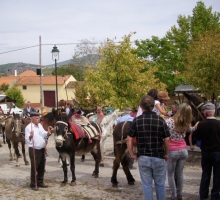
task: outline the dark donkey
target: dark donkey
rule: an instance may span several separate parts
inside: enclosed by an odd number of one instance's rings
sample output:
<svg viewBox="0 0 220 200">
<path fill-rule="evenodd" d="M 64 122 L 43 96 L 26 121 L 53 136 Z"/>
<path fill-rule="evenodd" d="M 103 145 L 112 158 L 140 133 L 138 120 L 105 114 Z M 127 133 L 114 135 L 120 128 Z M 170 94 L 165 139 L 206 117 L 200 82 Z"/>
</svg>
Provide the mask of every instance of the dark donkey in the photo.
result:
<svg viewBox="0 0 220 200">
<path fill-rule="evenodd" d="M 193 125 L 197 124 L 196 123 L 196 122 L 204 120 L 204 117 L 201 111 L 201 108 L 204 104 L 202 99 L 197 96 L 190 94 L 186 92 L 183 92 L 184 97 L 187 99 L 187 103 L 191 106 L 192 112 L 194 118 L 192 124 Z M 192 136 L 192 141 L 193 145 L 196 143 L 197 139 L 196 134 L 197 136 L 197 132 L 196 129 Z M 185 138 L 187 145 L 189 145 L 189 137 L 190 133 L 186 133 L 186 137 Z"/>
<path fill-rule="evenodd" d="M 116 125 L 114 129 L 113 134 L 114 151 L 115 159 L 113 163 L 113 175 L 112 173 L 111 181 L 113 186 L 117 186 L 118 183 L 117 178 L 117 172 L 121 162 L 123 169 L 123 170 L 125 174 L 129 185 L 133 185 L 135 181 L 135 180 L 132 175 L 129 168 L 130 157 L 129 154 L 127 147 L 126 141 L 128 129 L 129 129 L 132 123 L 133 122 L 125 121 L 127 122 L 122 122 Z"/>
<path fill-rule="evenodd" d="M 71 184 L 73 187 L 76 183 L 75 168 L 75 153 L 84 154 L 89 152 L 92 154 L 95 161 L 95 169 L 92 174 L 96 179 L 99 175 L 99 166 L 101 159 L 100 140 L 98 139 L 94 139 L 92 138 L 90 142 L 88 138 L 83 138 L 76 140 L 75 136 L 71 128 L 70 127 L 67 116 L 63 116 L 58 113 L 54 110 L 52 111 L 55 121 L 54 131 L 55 137 L 55 142 L 56 148 L 59 153 L 62 160 L 64 176 L 64 180 L 61 185 L 65 185 L 66 184 L 68 180 L 67 175 L 67 169 L 66 156 L 68 155 L 70 159 L 70 169 L 72 173 L 72 177 Z M 100 131 L 101 129 L 97 127 L 97 131 Z M 94 122 L 93 126 L 95 127 L 97 126 Z M 43 118 L 47 118 L 46 114 Z M 49 120 L 52 121 L 52 118 Z M 45 123 L 44 121 L 43 124 Z"/>
<path fill-rule="evenodd" d="M 19 114 L 13 114 L 13 116 L 11 116 L 7 117 L 5 123 L 6 141 L 8 143 L 8 147 L 10 151 L 10 160 L 14 160 L 13 155 L 11 149 L 11 144 L 12 142 L 13 146 L 16 156 L 16 165 L 17 167 L 21 165 L 19 163 L 18 161 L 19 153 L 18 146 L 19 142 L 21 142 L 22 148 L 22 152 L 25 164 L 26 165 L 30 164 L 29 163 L 26 158 L 25 151 L 25 139 L 23 130 L 24 128 L 24 122 L 22 118 L 21 118 Z"/>
</svg>

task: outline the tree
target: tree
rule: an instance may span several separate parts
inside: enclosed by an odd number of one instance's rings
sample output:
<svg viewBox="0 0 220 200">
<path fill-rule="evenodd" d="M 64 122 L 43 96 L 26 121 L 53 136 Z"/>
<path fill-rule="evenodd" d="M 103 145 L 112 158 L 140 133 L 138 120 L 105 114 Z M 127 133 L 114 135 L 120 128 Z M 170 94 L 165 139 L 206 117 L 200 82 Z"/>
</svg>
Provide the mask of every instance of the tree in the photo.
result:
<svg viewBox="0 0 220 200">
<path fill-rule="evenodd" d="M 57 74 L 62 76 L 67 75 L 72 75 L 75 79 L 79 81 L 83 81 L 84 79 L 85 70 L 87 70 L 87 68 L 81 65 L 71 64 L 70 64 L 67 66 L 59 67 L 57 70 Z M 55 70 L 53 70 L 52 73 L 52 75 L 55 75 Z"/>
<path fill-rule="evenodd" d="M 189 50 L 186 55 L 186 66 L 185 64 L 186 69 L 183 75 L 187 81 L 189 83 L 200 89 L 205 95 L 210 97 L 213 96 L 213 100 L 216 98 L 214 94 L 220 94 L 220 79 L 219 81 L 220 73 L 220 33 L 212 32 L 206 32 L 205 35 L 198 40 L 193 41 Z"/>
<path fill-rule="evenodd" d="M 9 88 L 9 85 L 4 83 L 1 85 L 0 86 L 0 91 L 6 92 Z"/>
<path fill-rule="evenodd" d="M 93 38 L 92 41 L 91 41 L 87 39 L 82 39 L 79 44 L 78 43 L 75 49 L 74 48 L 75 52 L 73 58 L 74 59 L 84 57 L 86 56 L 87 58 L 87 64 L 94 67 L 96 66 L 98 51 L 97 42 Z M 85 63 L 80 62 L 80 59 L 78 64 L 82 65 Z"/>
<path fill-rule="evenodd" d="M 172 26 L 170 30 L 166 33 L 165 37 L 161 38 L 153 36 L 151 40 L 149 39 L 138 41 L 136 41 L 137 49 L 137 54 L 143 58 L 152 60 L 159 68 L 158 73 L 156 73 L 156 77 L 158 78 L 167 85 L 169 91 L 172 91 L 179 82 L 184 82 L 184 78 L 183 80 L 182 77 L 173 75 L 172 74 L 177 71 L 182 72 L 185 70 L 186 54 L 190 47 L 191 41 L 197 40 L 207 31 L 220 31 L 220 13 L 212 13 L 212 7 L 206 8 L 203 2 L 199 1 L 196 6 L 193 10 L 193 15 L 188 17 L 181 15 L 179 15 L 177 20 L 178 26 Z"/>
<path fill-rule="evenodd" d="M 18 88 L 15 86 L 13 86 L 13 87 L 9 89 L 6 91 L 6 95 L 12 99 L 16 100 L 15 106 L 16 105 L 18 107 L 22 107 L 24 105 L 25 101 L 25 99 L 23 97 L 22 93 L 19 88 Z"/>
<path fill-rule="evenodd" d="M 132 33 L 127 36 L 124 36 L 122 41 L 117 44 L 112 40 L 108 39 L 106 43 L 99 47 L 99 51 L 100 55 L 100 59 L 97 63 L 98 70 L 90 69 L 86 72 L 85 78 L 87 93 L 92 92 L 98 96 L 96 98 L 98 102 L 101 102 L 107 104 L 111 104 L 113 107 L 122 109 L 126 106 L 137 107 L 141 98 L 149 89 L 153 88 L 164 89 L 165 85 L 156 78 L 154 74 L 157 70 L 157 66 L 150 67 L 146 70 L 147 66 L 151 65 L 151 63 L 138 57 L 135 53 L 134 49 L 131 45 L 130 37 L 134 34 Z"/>
</svg>

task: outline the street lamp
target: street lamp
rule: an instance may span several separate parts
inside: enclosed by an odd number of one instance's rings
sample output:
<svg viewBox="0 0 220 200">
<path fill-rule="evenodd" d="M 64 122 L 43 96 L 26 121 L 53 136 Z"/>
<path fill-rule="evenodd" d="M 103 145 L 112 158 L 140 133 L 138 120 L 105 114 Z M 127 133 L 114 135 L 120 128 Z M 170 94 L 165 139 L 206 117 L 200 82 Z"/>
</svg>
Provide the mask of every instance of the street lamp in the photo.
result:
<svg viewBox="0 0 220 200">
<path fill-rule="evenodd" d="M 56 83 L 56 105 L 58 111 L 58 95 L 57 80 L 57 60 L 59 60 L 59 51 L 57 47 L 56 46 L 55 44 L 51 52 L 52 54 L 52 60 L 55 60 L 55 69 Z"/>
</svg>

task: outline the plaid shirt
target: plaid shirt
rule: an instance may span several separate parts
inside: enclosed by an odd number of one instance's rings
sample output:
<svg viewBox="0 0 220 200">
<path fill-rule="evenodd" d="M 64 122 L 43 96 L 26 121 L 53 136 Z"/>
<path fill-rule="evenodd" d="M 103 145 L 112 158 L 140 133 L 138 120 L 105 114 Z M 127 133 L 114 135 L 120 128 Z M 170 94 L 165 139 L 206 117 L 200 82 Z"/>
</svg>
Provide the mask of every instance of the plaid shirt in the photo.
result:
<svg viewBox="0 0 220 200">
<path fill-rule="evenodd" d="M 137 145 L 138 153 L 137 155 L 138 157 L 143 155 L 147 156 L 152 157 L 164 158 L 164 138 L 170 137 L 170 133 L 166 123 L 162 117 L 158 116 L 155 112 L 149 111 L 145 111 L 143 114 L 135 118 L 128 132 L 128 136 L 137 138 Z"/>
</svg>

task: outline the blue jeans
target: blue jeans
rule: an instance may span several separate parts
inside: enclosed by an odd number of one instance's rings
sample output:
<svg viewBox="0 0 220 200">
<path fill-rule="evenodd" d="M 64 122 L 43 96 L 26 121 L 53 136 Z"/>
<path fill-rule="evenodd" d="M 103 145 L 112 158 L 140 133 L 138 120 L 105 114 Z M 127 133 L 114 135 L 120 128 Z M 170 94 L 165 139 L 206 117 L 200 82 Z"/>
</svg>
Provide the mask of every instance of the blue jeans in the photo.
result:
<svg viewBox="0 0 220 200">
<path fill-rule="evenodd" d="M 138 163 L 140 176 L 141 178 L 144 196 L 144 200 L 153 200 L 153 194 L 152 183 L 154 179 L 156 190 L 156 192 L 157 200 L 165 200 L 166 198 L 166 186 L 165 188 L 166 173 L 167 165 L 165 160 L 160 158 L 144 156 L 140 156 L 138 159 Z"/>
<path fill-rule="evenodd" d="M 180 195 L 182 195 L 183 181 L 183 170 L 186 160 L 188 157 L 188 153 L 187 149 L 180 149 L 182 150 L 171 151 L 169 152 L 168 163 L 168 181 L 172 197 L 176 197 Z M 177 185 L 176 184 L 174 178 L 174 174 L 176 175 Z"/>
<path fill-rule="evenodd" d="M 212 170 L 213 170 L 213 186 L 211 192 L 211 199 L 216 199 L 220 198 L 219 194 L 220 190 L 220 152 L 215 152 L 203 151 L 201 152 L 202 156 L 201 164 L 202 166 L 202 176 L 200 186 L 200 192 L 199 190 L 200 195 L 200 199 L 204 199 L 208 197 L 209 192 L 209 188 Z"/>
</svg>

